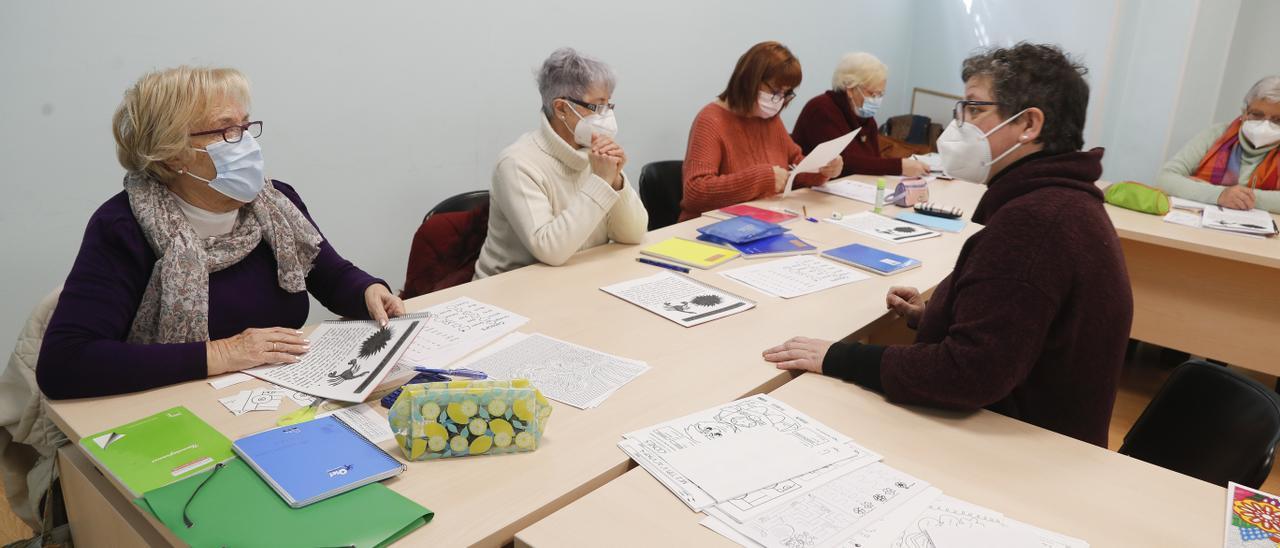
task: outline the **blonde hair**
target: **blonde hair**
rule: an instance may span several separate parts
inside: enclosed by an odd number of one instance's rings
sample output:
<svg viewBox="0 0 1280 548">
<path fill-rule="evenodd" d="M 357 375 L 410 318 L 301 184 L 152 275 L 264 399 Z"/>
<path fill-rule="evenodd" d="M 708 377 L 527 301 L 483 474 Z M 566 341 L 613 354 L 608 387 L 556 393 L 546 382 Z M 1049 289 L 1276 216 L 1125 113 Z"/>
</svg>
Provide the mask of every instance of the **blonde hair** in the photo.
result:
<svg viewBox="0 0 1280 548">
<path fill-rule="evenodd" d="M 838 63 L 832 78 L 832 91 L 841 92 L 852 87 L 865 85 L 877 82 L 884 82 L 887 78 L 887 66 L 873 55 L 865 52 L 846 53 Z"/>
<path fill-rule="evenodd" d="M 186 65 L 147 73 L 128 89 L 114 114 L 112 123 L 118 161 L 125 170 L 137 174 L 146 173 L 165 182 L 178 174 L 163 162 L 192 154 L 189 134 L 211 117 L 217 100 L 226 96 L 247 110 L 250 102 L 249 83 L 242 73 L 233 68 L 193 67 Z"/>
</svg>

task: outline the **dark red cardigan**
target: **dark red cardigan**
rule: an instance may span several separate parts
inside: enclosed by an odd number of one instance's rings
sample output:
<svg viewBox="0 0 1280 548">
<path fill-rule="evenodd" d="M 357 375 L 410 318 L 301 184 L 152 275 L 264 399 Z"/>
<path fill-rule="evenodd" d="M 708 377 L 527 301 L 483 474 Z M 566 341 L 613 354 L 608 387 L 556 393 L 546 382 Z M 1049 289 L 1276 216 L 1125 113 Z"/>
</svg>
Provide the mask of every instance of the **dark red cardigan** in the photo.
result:
<svg viewBox="0 0 1280 548">
<path fill-rule="evenodd" d="M 886 347 L 838 343 L 827 352 L 822 371 L 885 393 L 894 402 L 966 410 L 985 408 L 1106 448 L 1109 423 L 1132 320 L 1133 301 L 1124 260 L 1116 232 L 1103 207 L 1102 192 L 1093 184 L 1101 174 L 1102 149 L 1049 155 L 1042 152 L 1019 161 L 993 179 L 972 218 L 986 227 L 965 242 L 952 273 L 938 285 L 920 322 L 915 345 Z"/>
<path fill-rule="evenodd" d="M 878 128 L 874 117 L 865 119 L 855 116 L 845 94 L 827 91 L 809 100 L 800 113 L 792 133 L 792 138 L 802 149 L 807 156 L 817 145 L 843 135 L 857 128 L 861 128 L 861 132 L 842 153 L 844 166 L 841 176 L 856 174 L 873 175 L 901 175 L 901 160 L 880 157 L 878 138 Z"/>
</svg>

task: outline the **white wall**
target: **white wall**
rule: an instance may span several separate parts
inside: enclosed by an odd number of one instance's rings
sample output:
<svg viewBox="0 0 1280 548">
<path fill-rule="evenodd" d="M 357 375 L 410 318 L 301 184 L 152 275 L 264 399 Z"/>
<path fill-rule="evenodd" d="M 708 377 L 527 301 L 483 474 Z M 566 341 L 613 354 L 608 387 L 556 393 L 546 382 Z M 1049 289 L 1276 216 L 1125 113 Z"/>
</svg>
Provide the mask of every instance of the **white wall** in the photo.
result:
<svg viewBox="0 0 1280 548">
<path fill-rule="evenodd" d="M 1280 73 L 1280 59 L 1276 59 L 1277 37 L 1276 25 L 1280 20 L 1280 2 L 1273 0 L 1243 0 L 1233 33 L 1225 36 L 1231 36 L 1230 52 L 1221 80 L 1221 91 L 1218 97 L 1213 118 L 1214 122 L 1224 122 L 1240 115 L 1243 97 L 1251 86 L 1263 77 Z"/>
<path fill-rule="evenodd" d="M 1174 154 L 1188 141 L 1216 121 L 1215 107 L 1219 104 L 1220 95 L 1235 96 L 1237 103 L 1244 90 L 1237 92 L 1225 88 L 1224 78 L 1231 48 L 1231 40 L 1223 39 L 1235 35 L 1237 40 L 1246 38 L 1236 32 L 1237 16 L 1243 16 L 1240 0 L 1200 0 L 1189 43 L 1186 49 L 1186 59 L 1182 68 L 1183 75 L 1165 153 L 1166 159 Z M 1280 6 L 1273 0 L 1268 3 L 1274 6 Z M 1280 20 L 1272 19 L 1272 23 Z"/>
<path fill-rule="evenodd" d="M 186 63 L 230 65 L 245 71 L 254 84 L 253 116 L 266 122 L 262 141 L 270 175 L 295 185 L 338 252 L 396 287 L 402 286 L 410 238 L 426 210 L 450 194 L 487 187 L 495 155 L 521 133 L 537 126 L 539 100 L 532 73 L 550 51 L 566 44 L 610 62 L 620 75 L 616 94 L 621 141 L 631 158 L 627 171 L 635 178 L 645 162 L 683 157 L 688 127 L 696 111 L 722 89 L 737 57 L 755 42 L 773 38 L 788 44 L 802 61 L 806 74 L 797 103 L 784 114 L 790 126 L 804 101 L 827 88 L 838 54 L 860 49 L 874 52 L 893 68 L 908 65 L 909 3 L 835 0 L 789 4 L 760 0 L 614 2 L 606 6 L 565 0 L 530 2 L 187 2 L 120 0 L 113 2 L 0 2 L 0 99 L 0 257 L 6 257 L 0 293 L 0 341 L 12 340 L 32 306 L 67 275 L 86 221 L 96 207 L 119 190 L 122 173 L 115 161 L 109 123 L 122 92 L 144 71 Z M 906 111 L 905 80 L 892 81 L 886 112 Z M 314 305 L 312 322 L 328 314 Z"/>
</svg>

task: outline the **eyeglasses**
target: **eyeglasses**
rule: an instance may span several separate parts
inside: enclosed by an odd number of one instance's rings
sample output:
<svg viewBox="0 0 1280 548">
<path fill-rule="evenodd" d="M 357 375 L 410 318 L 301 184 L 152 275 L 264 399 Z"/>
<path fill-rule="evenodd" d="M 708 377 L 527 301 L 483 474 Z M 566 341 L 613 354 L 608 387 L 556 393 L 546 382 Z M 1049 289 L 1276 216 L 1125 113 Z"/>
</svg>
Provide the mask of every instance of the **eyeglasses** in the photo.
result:
<svg viewBox="0 0 1280 548">
<path fill-rule="evenodd" d="M 600 104 L 590 103 L 569 97 L 561 97 L 561 98 L 574 104 L 588 109 L 597 114 L 604 116 L 615 109 L 615 104 L 611 103 Z"/>
<path fill-rule="evenodd" d="M 188 134 L 193 137 L 206 135 L 221 134 L 223 140 L 229 143 L 237 143 L 242 140 L 244 134 L 247 133 L 256 139 L 261 136 L 263 129 L 263 122 L 259 121 L 254 121 L 241 125 L 233 125 L 218 129 L 199 132 Z"/>
<path fill-rule="evenodd" d="M 225 467 L 225 463 L 217 463 L 208 476 L 206 476 L 192 493 L 183 508 L 182 516 L 184 524 L 188 529 L 194 526 L 193 522 L 188 516 L 188 509 L 195 497 L 200 491 L 218 471 Z"/>
<path fill-rule="evenodd" d="M 962 126 L 966 121 L 974 119 L 987 110 L 979 107 L 997 106 L 998 102 L 989 101 L 967 100 L 961 100 L 956 103 L 953 112 L 953 118 L 957 124 Z"/>
<path fill-rule="evenodd" d="M 1262 113 L 1257 111 L 1249 111 L 1245 113 L 1245 119 L 1249 121 L 1269 120 L 1271 123 L 1280 125 L 1280 116 L 1275 116 L 1269 117 Z"/>
<path fill-rule="evenodd" d="M 776 90 L 771 86 L 764 84 L 768 87 L 774 101 L 788 101 L 795 97 L 794 90 L 789 90 L 784 93 Z"/>
</svg>

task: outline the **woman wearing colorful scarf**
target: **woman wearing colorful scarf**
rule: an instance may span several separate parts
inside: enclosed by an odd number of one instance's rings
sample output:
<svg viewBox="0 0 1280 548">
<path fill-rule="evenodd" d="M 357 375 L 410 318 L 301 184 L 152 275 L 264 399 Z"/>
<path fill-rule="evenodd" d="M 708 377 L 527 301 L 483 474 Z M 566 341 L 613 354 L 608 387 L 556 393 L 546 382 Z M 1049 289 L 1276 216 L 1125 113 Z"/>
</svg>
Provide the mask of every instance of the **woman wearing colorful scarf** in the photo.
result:
<svg viewBox="0 0 1280 548">
<path fill-rule="evenodd" d="M 1156 185 L 1171 195 L 1234 209 L 1261 209 L 1280 214 L 1280 180 L 1277 163 L 1280 140 L 1280 76 L 1268 76 L 1252 86 L 1245 97 L 1242 115 L 1229 123 L 1214 125 L 1199 134 L 1166 163 L 1155 179 Z"/>
<path fill-rule="evenodd" d="M 298 329 L 307 321 L 310 294 L 331 311 L 344 316 L 380 320 L 403 313 L 403 304 L 384 284 L 339 256 L 315 225 L 293 187 L 267 178 L 258 139 L 264 124 L 249 117 L 249 86 L 243 75 L 234 69 L 180 67 L 146 74 L 126 92 L 112 122 L 118 160 L 126 171 L 122 189 L 93 213 L 42 342 L 37 368 L 37 382 L 47 397 L 55 399 L 113 395 L 194 380 L 271 363 L 293 363 L 309 348 Z"/>
</svg>

